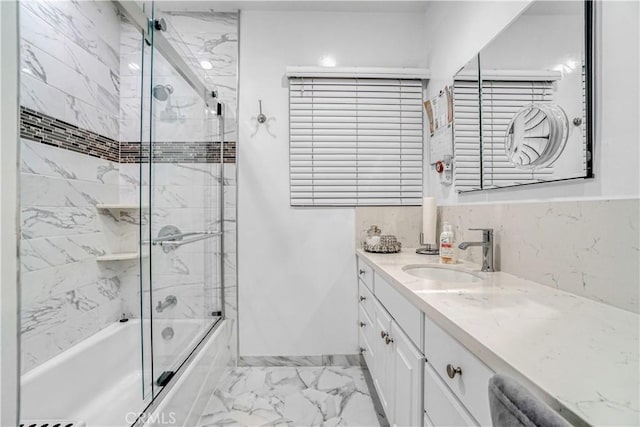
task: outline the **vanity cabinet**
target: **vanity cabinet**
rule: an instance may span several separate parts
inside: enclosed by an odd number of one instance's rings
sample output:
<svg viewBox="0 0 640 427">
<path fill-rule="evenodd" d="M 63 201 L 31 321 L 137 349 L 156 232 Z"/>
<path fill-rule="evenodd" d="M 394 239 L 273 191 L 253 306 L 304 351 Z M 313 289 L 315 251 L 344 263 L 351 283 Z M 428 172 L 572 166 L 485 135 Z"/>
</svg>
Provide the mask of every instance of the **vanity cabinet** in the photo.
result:
<svg viewBox="0 0 640 427">
<path fill-rule="evenodd" d="M 488 382 L 494 372 L 477 358 L 473 354 L 425 315 L 376 271 L 358 258 L 358 288 L 359 346 L 370 372 L 382 406 L 391 425 L 400 426 L 466 426 L 491 425 L 488 397 Z"/>
<path fill-rule="evenodd" d="M 359 280 L 359 345 L 372 377 L 380 402 L 391 425 L 402 426 L 421 426 L 423 413 L 422 392 L 424 357 L 415 344 L 376 296 L 372 293 L 364 282 Z M 376 280 L 381 283 L 379 276 L 373 275 L 374 287 Z"/>
</svg>

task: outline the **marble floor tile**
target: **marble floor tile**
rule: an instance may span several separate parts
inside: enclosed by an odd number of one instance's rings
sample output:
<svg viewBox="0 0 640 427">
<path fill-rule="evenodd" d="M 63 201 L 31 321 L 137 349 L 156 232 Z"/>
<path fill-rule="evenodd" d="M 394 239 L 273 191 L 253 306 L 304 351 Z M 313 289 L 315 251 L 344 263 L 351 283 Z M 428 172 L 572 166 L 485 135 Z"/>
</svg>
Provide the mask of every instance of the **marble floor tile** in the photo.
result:
<svg viewBox="0 0 640 427">
<path fill-rule="evenodd" d="M 336 366 L 298 366 L 260 367 L 252 366 L 228 369 L 206 407 L 198 423 L 198 427 L 225 426 L 381 426 L 388 425 L 384 417 L 380 417 L 374 407 L 374 402 L 366 380 L 364 368 L 357 366 L 342 367 Z"/>
</svg>

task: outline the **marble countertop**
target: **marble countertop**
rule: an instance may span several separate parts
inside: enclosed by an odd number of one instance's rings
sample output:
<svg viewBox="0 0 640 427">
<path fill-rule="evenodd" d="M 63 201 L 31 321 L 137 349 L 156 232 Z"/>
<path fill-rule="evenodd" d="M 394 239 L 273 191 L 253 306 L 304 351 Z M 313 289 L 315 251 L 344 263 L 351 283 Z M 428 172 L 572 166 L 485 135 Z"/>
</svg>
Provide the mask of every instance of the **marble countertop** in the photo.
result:
<svg viewBox="0 0 640 427">
<path fill-rule="evenodd" d="M 575 424 L 605 425 L 609 426 L 640 425 L 640 401 L 639 340 L 640 316 L 636 314 L 501 272 L 480 273 L 477 265 L 461 263 L 454 267 L 481 275 L 484 281 L 476 283 L 450 283 L 414 277 L 403 270 L 403 266 L 414 264 L 438 264 L 439 257 L 419 255 L 412 249 L 404 249 L 400 254 L 371 254 L 358 249 L 357 254 L 430 318 L 463 344 L 493 370 L 515 376 Z"/>
</svg>

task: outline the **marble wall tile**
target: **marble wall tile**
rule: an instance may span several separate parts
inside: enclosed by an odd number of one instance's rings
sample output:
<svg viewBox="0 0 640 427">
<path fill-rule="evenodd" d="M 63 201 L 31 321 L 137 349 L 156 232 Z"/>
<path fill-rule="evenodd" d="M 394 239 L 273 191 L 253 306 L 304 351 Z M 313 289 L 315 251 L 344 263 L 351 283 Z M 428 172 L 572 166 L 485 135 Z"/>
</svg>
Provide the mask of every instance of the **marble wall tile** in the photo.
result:
<svg viewBox="0 0 640 427">
<path fill-rule="evenodd" d="M 106 250 L 107 244 L 104 236 L 100 231 L 95 233 L 74 235 L 22 240 L 20 246 L 20 267 L 22 272 L 29 272 L 86 260 L 91 259 L 106 254 Z"/>
<path fill-rule="evenodd" d="M 112 139 L 117 139 L 119 135 L 119 121 L 118 114 L 113 114 L 92 105 L 72 96 L 65 96 L 65 101 L 64 120 L 81 128 L 87 129 L 97 133 L 108 137 Z"/>
<path fill-rule="evenodd" d="M 592 200 L 576 201 L 444 206 L 439 208 L 440 222 L 447 221 L 454 227 L 455 242 L 475 241 L 481 238 L 479 232 L 468 229 L 490 227 L 494 229 L 495 247 L 495 261 L 497 269 L 537 282 L 634 312 L 639 313 L 640 253 L 639 233 L 640 203 L 639 199 L 619 199 L 615 200 Z M 480 248 L 471 248 L 466 251 L 456 251 L 459 258 L 478 263 L 482 262 Z"/>
<path fill-rule="evenodd" d="M 97 218 L 96 209 L 92 207 L 25 207 L 21 209 L 21 230 L 22 238 L 30 238 L 49 237 L 82 233 L 94 233 L 99 231 L 97 223 Z"/>
<path fill-rule="evenodd" d="M 65 99 L 67 95 L 62 91 L 29 74 L 22 72 L 20 78 L 20 104 L 30 109 L 52 115 L 51 113 L 55 112 L 57 117 L 62 120 L 66 119 L 65 113 L 66 104 Z"/>
<path fill-rule="evenodd" d="M 44 296 L 40 299 L 27 302 L 21 308 L 21 333 L 24 338 L 41 333 L 55 326 L 66 324 L 68 329 L 74 329 L 78 327 L 73 323 L 80 315 L 97 309 L 101 306 L 111 301 L 119 301 L 118 289 L 119 283 L 116 277 L 100 280 L 69 290 Z M 109 319 L 112 323 L 118 318 Z"/>
<path fill-rule="evenodd" d="M 236 99 L 238 19 L 237 14 L 206 12 L 191 13 L 175 12 L 167 12 L 162 15 L 169 22 L 169 30 L 166 35 L 179 52 L 183 53 L 186 61 L 207 86 L 218 92 L 219 98 L 225 105 L 225 138 L 229 141 L 237 141 Z M 172 85 L 174 89 L 170 102 L 153 100 L 151 104 L 147 103 L 142 108 L 135 102 L 133 97 L 121 97 L 120 108 L 122 116 L 120 138 L 124 141 L 134 141 L 139 139 L 140 126 L 138 116 L 147 117 L 152 107 L 154 119 L 152 124 L 155 141 L 200 141 L 204 139 L 214 139 L 218 132 L 217 126 L 204 113 L 204 105 L 201 99 L 160 53 L 154 56 L 153 67 L 145 66 L 144 73 L 146 77 L 153 68 L 154 84 Z M 128 68 L 128 64 L 141 64 L 143 55 L 136 32 L 130 28 L 124 28 L 125 35 L 121 40 L 121 73 L 124 86 L 129 94 L 138 92 L 134 85 L 140 84 L 144 93 L 144 83 Z M 209 61 L 213 66 L 211 70 L 204 70 L 200 64 L 204 60 Z M 150 125 L 147 120 L 143 125 L 143 132 L 149 132 Z"/>
<path fill-rule="evenodd" d="M 159 163 L 153 165 L 153 185 L 172 185 L 179 186 L 202 185 L 216 185 L 219 181 L 219 165 L 209 163 L 203 164 L 169 163 Z"/>
<path fill-rule="evenodd" d="M 21 204 L 24 208 L 28 206 L 49 207 L 93 207 L 101 203 L 118 203 L 118 185 L 64 179 L 32 174 L 28 174 L 22 173 L 20 182 L 21 188 Z"/>
<path fill-rule="evenodd" d="M 118 170 L 120 166 L 116 163 L 85 155 L 27 140 L 21 138 L 21 172 L 37 175 L 60 178 L 77 181 L 86 181 L 114 185 L 118 185 L 120 178 Z"/>
<path fill-rule="evenodd" d="M 101 263 L 96 263 L 95 258 L 76 262 L 72 262 L 48 268 L 25 272 L 21 274 L 21 299 L 23 306 L 27 306 L 35 301 L 43 301 L 51 295 L 60 294 L 80 287 L 86 284 L 96 282 L 100 280 L 108 280 L 117 276 L 118 272 L 115 266 L 104 265 Z"/>
<path fill-rule="evenodd" d="M 21 103 L 40 112 L 113 139 L 119 138 L 120 90 L 120 62 L 119 58 L 120 38 L 120 15 L 114 3 L 107 1 L 66 2 L 26 0 L 20 3 L 21 61 L 21 72 L 24 78 L 21 87 Z M 59 105 L 61 98 L 62 94 L 65 102 L 62 109 Z"/>
<path fill-rule="evenodd" d="M 119 269 L 116 265 L 95 262 L 97 257 L 114 251 L 101 222 L 96 203 L 116 203 L 119 198 L 119 178 L 118 165 L 109 161 L 22 139 L 21 144 L 21 238 L 20 246 L 21 310 L 23 372 L 30 370 L 119 319 L 121 308 Z"/>
</svg>

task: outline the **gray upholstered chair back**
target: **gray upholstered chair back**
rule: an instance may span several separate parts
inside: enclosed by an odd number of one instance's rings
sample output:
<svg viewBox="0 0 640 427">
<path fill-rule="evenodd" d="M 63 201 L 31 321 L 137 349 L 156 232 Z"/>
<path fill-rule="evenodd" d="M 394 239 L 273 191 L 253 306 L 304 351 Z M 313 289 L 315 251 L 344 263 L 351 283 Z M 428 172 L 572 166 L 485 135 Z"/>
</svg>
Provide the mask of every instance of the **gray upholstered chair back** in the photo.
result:
<svg viewBox="0 0 640 427">
<path fill-rule="evenodd" d="M 489 380 L 489 399 L 492 422 L 495 427 L 567 427 L 572 425 L 548 405 L 536 397 L 514 379 L 497 373 Z"/>
</svg>

